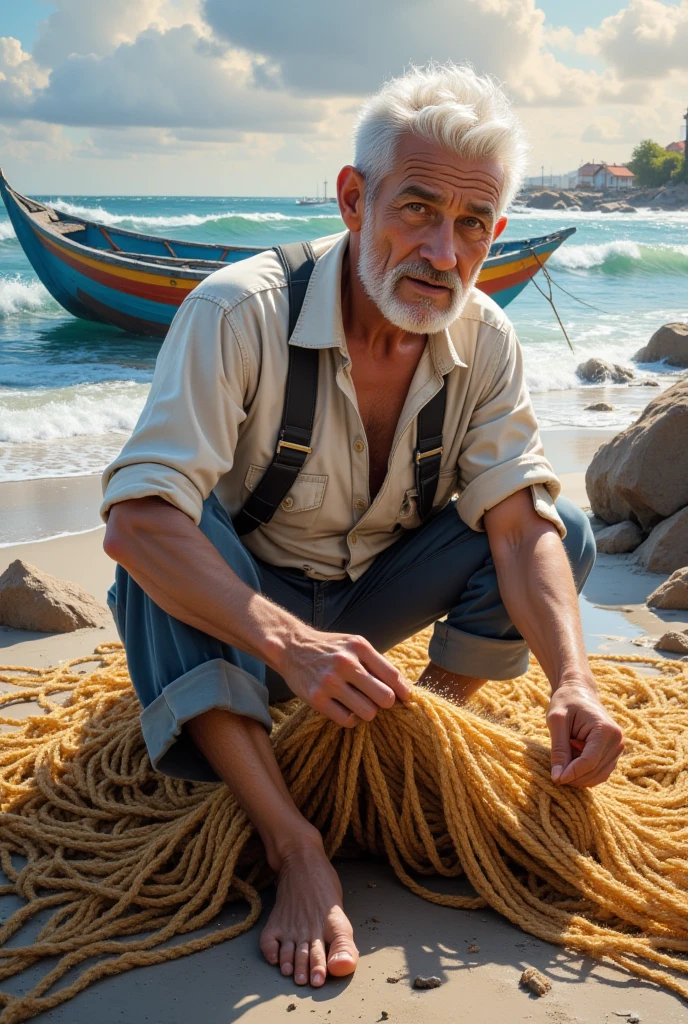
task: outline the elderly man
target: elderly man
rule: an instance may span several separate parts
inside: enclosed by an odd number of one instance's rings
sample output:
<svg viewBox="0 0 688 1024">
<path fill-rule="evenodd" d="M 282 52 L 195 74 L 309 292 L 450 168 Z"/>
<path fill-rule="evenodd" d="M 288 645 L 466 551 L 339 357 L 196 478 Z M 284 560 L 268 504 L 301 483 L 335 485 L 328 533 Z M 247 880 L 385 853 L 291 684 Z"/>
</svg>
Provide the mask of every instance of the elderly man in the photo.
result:
<svg viewBox="0 0 688 1024">
<path fill-rule="evenodd" d="M 390 82 L 364 106 L 357 128 L 355 162 L 338 175 L 338 200 L 346 232 L 313 243 L 315 259 L 307 289 L 308 255 L 287 282 L 288 259 L 271 250 L 211 274 L 182 304 L 161 350 L 149 398 L 132 437 L 105 475 L 106 552 L 119 564 L 110 599 L 141 703 L 143 731 L 154 767 L 177 778 L 223 780 L 255 824 L 278 882 L 276 904 L 260 939 L 265 958 L 300 984 L 322 985 L 327 974 L 353 973 L 358 957 L 336 873 L 326 858 L 320 836 L 292 802 L 271 748 L 269 702 L 294 695 L 345 728 L 409 698 L 410 687 L 382 652 L 433 622 L 430 662 L 419 682 L 463 701 L 487 679 L 510 679 L 525 671 L 530 647 L 551 680 L 552 777 L 561 784 L 590 787 L 609 777 L 621 750 L 621 733 L 598 699 L 583 642 L 576 597 L 595 559 L 586 517 L 558 496 L 559 484 L 542 451 L 513 329 L 499 307 L 473 287 L 522 174 L 525 149 L 520 128 L 497 84 L 455 65 L 417 70 Z M 295 325 L 299 289 L 305 297 Z"/>
</svg>

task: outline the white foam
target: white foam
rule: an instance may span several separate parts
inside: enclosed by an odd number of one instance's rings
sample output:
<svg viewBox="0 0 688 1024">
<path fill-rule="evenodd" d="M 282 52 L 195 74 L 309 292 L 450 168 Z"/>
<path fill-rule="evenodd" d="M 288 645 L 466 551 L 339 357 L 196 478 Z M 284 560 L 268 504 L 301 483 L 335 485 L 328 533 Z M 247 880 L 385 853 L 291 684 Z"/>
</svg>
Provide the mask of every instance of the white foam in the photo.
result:
<svg viewBox="0 0 688 1024">
<path fill-rule="evenodd" d="M 43 441 L 80 436 L 95 436 L 114 432 L 130 432 L 138 419 L 149 389 L 148 385 L 118 382 L 106 384 L 92 384 L 49 390 L 43 389 L 31 391 L 1 391 L 0 414 L 0 442 L 18 443 L 34 441 Z"/>
<path fill-rule="evenodd" d="M 605 264 L 611 258 L 620 256 L 636 260 L 642 260 L 641 246 L 633 241 L 621 240 L 606 243 L 596 244 L 568 245 L 562 246 L 552 254 L 551 264 L 568 270 L 588 269 Z"/>
<path fill-rule="evenodd" d="M 24 282 L 18 275 L 10 278 L 0 278 L 0 319 L 17 313 L 36 312 L 42 310 L 58 310 L 59 306 L 52 298 L 41 282 L 36 279 Z"/>
<path fill-rule="evenodd" d="M 100 206 L 92 208 L 70 203 L 63 200 L 58 200 L 50 204 L 56 209 L 69 215 L 99 222 L 107 226 L 131 225 L 136 228 L 162 228 L 197 227 L 206 224 L 235 218 L 256 223 L 281 222 L 305 222 L 314 219 L 330 219 L 338 216 L 338 210 L 334 207 L 330 214 L 317 214 L 310 216 L 289 216 L 279 212 L 249 213 L 226 210 L 203 215 L 189 214 L 165 216 L 154 216 L 123 214 L 114 214 Z"/>
<path fill-rule="evenodd" d="M 14 229 L 12 225 L 9 221 L 0 221 L 0 241 L 7 240 L 15 237 L 15 233 Z"/>
</svg>

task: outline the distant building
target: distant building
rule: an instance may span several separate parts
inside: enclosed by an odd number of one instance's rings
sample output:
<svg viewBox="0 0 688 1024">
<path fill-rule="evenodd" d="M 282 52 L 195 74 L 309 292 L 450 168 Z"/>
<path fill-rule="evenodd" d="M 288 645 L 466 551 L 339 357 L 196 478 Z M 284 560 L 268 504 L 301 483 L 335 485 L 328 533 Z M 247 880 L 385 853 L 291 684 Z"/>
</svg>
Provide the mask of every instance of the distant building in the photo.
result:
<svg viewBox="0 0 688 1024">
<path fill-rule="evenodd" d="M 617 189 L 632 188 L 634 181 L 634 175 L 627 167 L 602 163 L 587 163 L 578 169 L 577 176 L 577 186 L 582 187 L 586 186 L 591 187 L 609 189 Z"/>
<path fill-rule="evenodd" d="M 683 155 L 685 154 L 685 147 L 686 145 L 684 141 L 679 141 L 677 142 L 673 142 L 666 146 L 665 148 L 667 152 L 674 152 Z"/>
</svg>

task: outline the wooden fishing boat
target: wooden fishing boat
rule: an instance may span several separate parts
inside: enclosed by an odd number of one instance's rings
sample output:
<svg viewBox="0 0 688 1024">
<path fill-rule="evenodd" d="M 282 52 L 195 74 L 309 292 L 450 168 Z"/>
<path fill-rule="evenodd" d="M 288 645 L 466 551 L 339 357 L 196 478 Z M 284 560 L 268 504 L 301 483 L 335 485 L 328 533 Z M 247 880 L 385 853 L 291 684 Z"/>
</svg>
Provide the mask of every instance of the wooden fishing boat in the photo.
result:
<svg viewBox="0 0 688 1024">
<path fill-rule="evenodd" d="M 74 316 L 113 325 L 138 335 L 164 336 L 180 303 L 198 283 L 215 270 L 261 251 L 262 247 L 222 245 L 168 239 L 107 226 L 63 212 L 26 197 L 12 189 L 0 169 L 0 191 L 18 239 L 35 272 L 52 296 Z M 575 226 L 533 239 L 494 243 L 476 285 L 504 307 L 518 295 L 560 244 L 576 230 Z"/>
</svg>

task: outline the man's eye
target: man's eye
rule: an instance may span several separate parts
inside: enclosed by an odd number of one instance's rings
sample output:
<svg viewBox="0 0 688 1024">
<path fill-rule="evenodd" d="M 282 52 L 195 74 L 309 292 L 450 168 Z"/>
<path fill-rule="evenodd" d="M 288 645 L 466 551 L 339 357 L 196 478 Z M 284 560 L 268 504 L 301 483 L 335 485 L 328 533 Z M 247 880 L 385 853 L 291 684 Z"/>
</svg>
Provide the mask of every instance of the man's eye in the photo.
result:
<svg viewBox="0 0 688 1024">
<path fill-rule="evenodd" d="M 470 228 L 474 228 L 483 227 L 482 222 L 476 218 L 471 217 L 464 219 L 464 224 Z"/>
<path fill-rule="evenodd" d="M 407 209 L 414 213 L 424 214 L 427 210 L 426 206 L 421 203 L 415 202 L 407 204 Z"/>
</svg>

